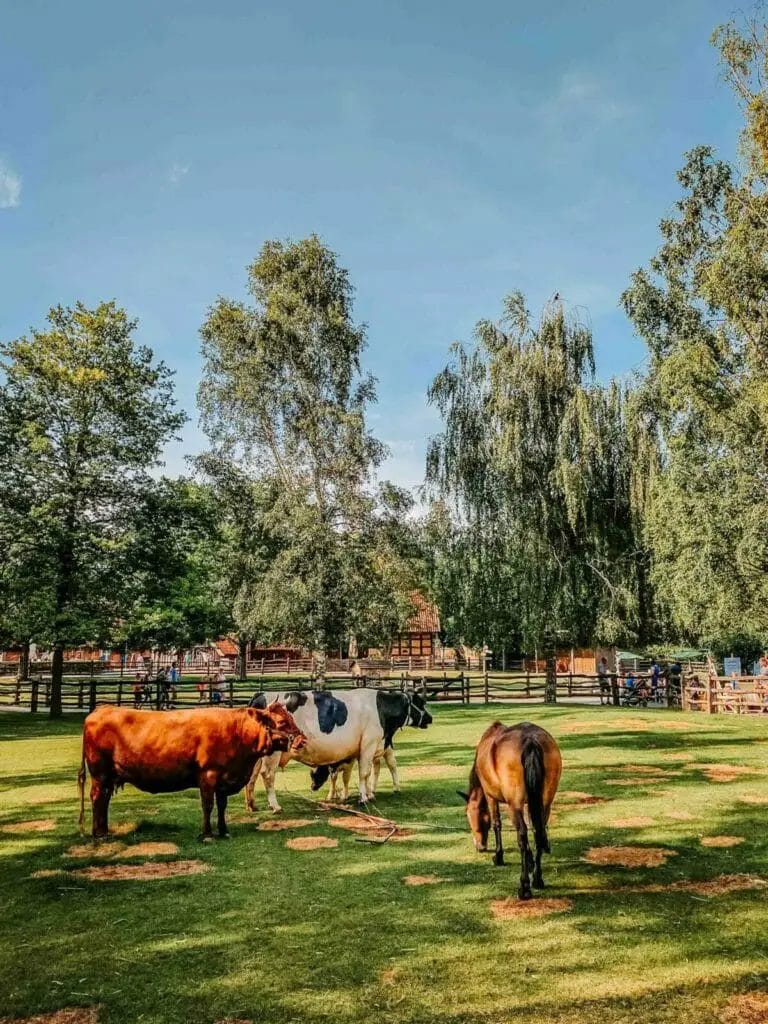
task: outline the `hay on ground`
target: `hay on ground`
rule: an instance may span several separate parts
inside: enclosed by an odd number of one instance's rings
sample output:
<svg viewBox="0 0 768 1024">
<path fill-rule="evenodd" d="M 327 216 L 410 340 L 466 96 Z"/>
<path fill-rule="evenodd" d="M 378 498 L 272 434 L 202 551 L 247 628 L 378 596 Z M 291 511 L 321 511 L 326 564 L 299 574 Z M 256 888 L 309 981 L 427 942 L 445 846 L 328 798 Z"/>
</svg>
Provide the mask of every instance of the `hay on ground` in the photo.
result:
<svg viewBox="0 0 768 1024">
<path fill-rule="evenodd" d="M 408 886 L 418 886 L 438 884 L 447 880 L 445 879 L 433 874 L 428 875 L 408 875 L 403 878 L 404 884 Z"/>
<path fill-rule="evenodd" d="M 287 840 L 286 847 L 292 850 L 306 852 L 321 849 L 330 849 L 338 847 L 338 840 L 322 836 L 302 836 Z"/>
<path fill-rule="evenodd" d="M 532 918 L 567 912 L 573 909 L 573 900 L 566 898 L 543 898 L 527 900 L 510 898 L 502 900 L 495 900 L 491 902 L 491 912 L 496 919 L 503 920 L 518 918 Z"/>
<path fill-rule="evenodd" d="M 14 834 L 49 832 L 55 830 L 56 826 L 55 820 L 51 819 L 37 819 L 11 823 L 3 823 L 0 827 L 0 831 L 7 833 Z"/>
<path fill-rule="evenodd" d="M 40 869 L 40 870 L 33 872 L 29 877 L 33 879 L 43 879 L 53 877 L 61 876 L 67 873 L 62 869 Z"/>
<path fill-rule="evenodd" d="M 768 886 L 768 881 L 758 876 L 746 874 L 728 874 L 719 876 L 713 879 L 700 881 L 681 881 L 665 884 L 656 884 L 637 887 L 623 891 L 640 892 L 685 892 L 704 897 L 713 897 L 726 895 L 736 892 L 762 889 Z"/>
<path fill-rule="evenodd" d="M 654 818 L 646 816 L 637 816 L 613 820 L 610 824 L 614 827 L 619 828 L 635 828 L 646 827 L 654 824 Z"/>
<path fill-rule="evenodd" d="M 261 822 L 258 826 L 258 830 L 265 831 L 279 831 L 305 827 L 313 823 L 311 819 L 272 819 Z"/>
<path fill-rule="evenodd" d="M 700 841 L 702 846 L 714 848 L 729 848 L 739 845 L 745 841 L 745 837 L 740 836 L 718 835 L 716 836 L 710 836 L 702 837 Z"/>
<path fill-rule="evenodd" d="M 631 868 L 638 867 L 657 867 L 665 864 L 667 859 L 676 855 L 676 851 L 663 848 L 624 846 L 611 846 L 607 847 L 591 847 L 581 859 L 587 863 L 602 866 L 615 866 Z"/>
<path fill-rule="evenodd" d="M 114 856 L 125 848 L 125 844 L 121 842 L 105 843 L 88 842 L 71 846 L 65 853 L 64 856 L 70 858 L 91 858 L 106 859 Z"/>
<path fill-rule="evenodd" d="M 22 1018 L 14 1018 L 6 1017 L 0 1018 L 0 1024 L 98 1024 L 99 1012 L 99 1007 L 74 1007 Z"/>
<path fill-rule="evenodd" d="M 375 831 L 381 829 L 381 822 L 372 821 L 366 818 L 353 816 L 342 816 L 328 819 L 328 823 L 333 827 L 354 831 Z"/>
<path fill-rule="evenodd" d="M 210 864 L 197 860 L 179 860 L 177 861 L 155 862 L 149 861 L 139 864 L 113 864 L 89 867 L 72 872 L 72 875 L 86 878 L 92 881 L 144 881 L 199 874 L 210 871 Z"/>
<path fill-rule="evenodd" d="M 721 1024 L 768 1024 L 768 992 L 756 991 L 731 997 L 723 1008 L 719 1011 L 717 1016 Z"/>
</svg>

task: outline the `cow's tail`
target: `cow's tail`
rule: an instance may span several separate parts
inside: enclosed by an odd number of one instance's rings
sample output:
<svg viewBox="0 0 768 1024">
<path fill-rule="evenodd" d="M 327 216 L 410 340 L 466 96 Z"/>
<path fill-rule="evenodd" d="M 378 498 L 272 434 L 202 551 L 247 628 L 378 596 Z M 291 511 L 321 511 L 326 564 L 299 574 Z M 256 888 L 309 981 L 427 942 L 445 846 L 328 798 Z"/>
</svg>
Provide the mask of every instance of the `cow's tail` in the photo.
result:
<svg viewBox="0 0 768 1024">
<path fill-rule="evenodd" d="M 534 738 L 530 737 L 524 741 L 522 753 L 522 760 L 527 801 L 529 813 L 535 836 L 537 849 L 549 854 L 550 848 L 546 827 L 543 797 L 545 774 L 545 762 L 543 749 L 539 741 Z"/>
<path fill-rule="evenodd" d="M 79 829 L 81 833 L 84 831 L 85 821 L 85 787 L 86 775 L 85 752 L 85 729 L 83 729 L 83 736 L 80 769 L 77 776 L 80 809 L 79 818 Z"/>
</svg>

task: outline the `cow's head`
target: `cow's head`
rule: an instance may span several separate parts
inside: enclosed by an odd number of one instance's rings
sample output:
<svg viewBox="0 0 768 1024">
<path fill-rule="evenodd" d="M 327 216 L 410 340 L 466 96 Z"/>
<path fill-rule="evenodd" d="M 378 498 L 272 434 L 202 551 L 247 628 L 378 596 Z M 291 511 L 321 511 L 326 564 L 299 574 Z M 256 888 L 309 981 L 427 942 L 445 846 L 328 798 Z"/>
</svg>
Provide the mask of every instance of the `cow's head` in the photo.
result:
<svg viewBox="0 0 768 1024">
<path fill-rule="evenodd" d="M 310 772 L 311 784 L 311 791 L 315 792 L 321 789 L 327 781 L 331 774 L 331 765 L 321 765 L 312 768 Z"/>
<path fill-rule="evenodd" d="M 468 822 L 473 835 L 473 840 L 477 852 L 487 852 L 488 837 L 491 824 L 490 812 L 484 792 L 480 784 L 471 787 L 469 792 L 458 791 L 466 804 L 466 813 Z"/>
<path fill-rule="evenodd" d="M 307 742 L 306 736 L 301 732 L 292 716 L 282 704 L 275 702 L 263 710 L 248 707 L 248 715 L 262 728 L 253 739 L 260 748 L 268 747 L 268 750 L 259 749 L 260 753 L 276 752 L 291 752 L 301 749 Z"/>
<path fill-rule="evenodd" d="M 407 724 L 416 728 L 425 729 L 433 722 L 433 716 L 427 711 L 425 698 L 421 694 L 414 692 L 409 692 L 407 695 L 409 702 L 409 707 Z"/>
</svg>

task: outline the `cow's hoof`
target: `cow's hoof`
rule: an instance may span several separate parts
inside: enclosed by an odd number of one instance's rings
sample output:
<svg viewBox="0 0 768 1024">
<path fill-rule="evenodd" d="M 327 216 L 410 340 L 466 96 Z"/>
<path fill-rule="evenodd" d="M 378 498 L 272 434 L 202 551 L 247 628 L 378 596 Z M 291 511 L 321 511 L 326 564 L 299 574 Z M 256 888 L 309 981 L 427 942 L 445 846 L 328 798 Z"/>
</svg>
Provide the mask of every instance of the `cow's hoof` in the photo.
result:
<svg viewBox="0 0 768 1024">
<path fill-rule="evenodd" d="M 281 806 L 277 806 L 275 807 L 271 807 L 270 809 L 272 814 L 278 814 L 282 812 L 282 808 Z"/>
</svg>

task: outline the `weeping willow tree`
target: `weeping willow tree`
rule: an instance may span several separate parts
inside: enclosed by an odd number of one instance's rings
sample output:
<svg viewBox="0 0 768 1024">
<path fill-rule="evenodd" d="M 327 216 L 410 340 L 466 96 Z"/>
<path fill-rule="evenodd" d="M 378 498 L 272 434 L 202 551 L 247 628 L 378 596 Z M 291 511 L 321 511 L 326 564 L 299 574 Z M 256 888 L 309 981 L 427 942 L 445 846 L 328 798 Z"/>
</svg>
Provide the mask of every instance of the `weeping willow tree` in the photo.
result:
<svg viewBox="0 0 768 1024">
<path fill-rule="evenodd" d="M 443 418 L 443 431 L 429 442 L 426 482 L 438 504 L 427 518 L 427 529 L 442 540 L 444 555 L 433 559 L 435 587 L 457 638 L 530 651 L 552 633 L 572 643 L 619 642 L 643 637 L 651 614 L 648 593 L 647 554 L 639 542 L 641 511 L 632 458 L 634 432 L 629 431 L 627 395 L 616 383 L 603 388 L 595 383 L 591 331 L 553 301 L 535 326 L 519 292 L 506 298 L 500 322 L 479 321 L 472 349 L 458 343 L 451 347 L 451 360 L 429 388 L 429 399 Z M 462 566 L 459 576 L 446 570 L 446 562 Z M 446 502 L 453 511 L 450 522 L 446 517 Z"/>
</svg>

